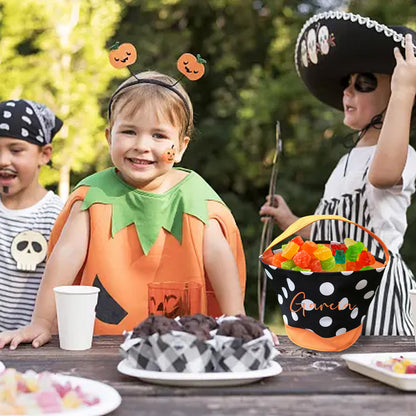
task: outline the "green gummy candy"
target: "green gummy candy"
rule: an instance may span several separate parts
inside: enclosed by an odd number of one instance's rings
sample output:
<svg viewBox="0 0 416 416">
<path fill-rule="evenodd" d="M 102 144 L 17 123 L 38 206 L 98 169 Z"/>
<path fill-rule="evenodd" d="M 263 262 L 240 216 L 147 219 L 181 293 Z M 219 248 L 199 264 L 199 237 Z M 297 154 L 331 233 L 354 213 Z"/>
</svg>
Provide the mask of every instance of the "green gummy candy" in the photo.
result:
<svg viewBox="0 0 416 416">
<path fill-rule="evenodd" d="M 291 270 L 300 271 L 305 271 L 309 272 L 312 270 L 310 269 L 305 269 L 298 266 L 293 267 Z"/>
<path fill-rule="evenodd" d="M 288 260 L 281 263 L 281 268 L 290 270 L 294 268 L 295 266 L 295 264 L 293 260 Z"/>
<path fill-rule="evenodd" d="M 345 253 L 345 257 L 347 261 L 356 261 L 364 247 L 364 244 L 360 242 L 358 242 L 348 247 Z"/>
<path fill-rule="evenodd" d="M 328 259 L 320 261 L 321 266 L 322 270 L 328 271 L 328 270 L 332 269 L 335 265 L 335 258 L 332 256 L 328 258 Z"/>
<path fill-rule="evenodd" d="M 357 242 L 351 246 L 356 247 L 357 247 L 357 248 L 359 251 L 360 253 L 364 248 L 364 244 L 361 242 Z"/>
<path fill-rule="evenodd" d="M 365 270 L 374 270 L 374 269 L 373 267 L 368 265 L 369 266 L 365 266 L 360 269 L 360 271 Z"/>
</svg>

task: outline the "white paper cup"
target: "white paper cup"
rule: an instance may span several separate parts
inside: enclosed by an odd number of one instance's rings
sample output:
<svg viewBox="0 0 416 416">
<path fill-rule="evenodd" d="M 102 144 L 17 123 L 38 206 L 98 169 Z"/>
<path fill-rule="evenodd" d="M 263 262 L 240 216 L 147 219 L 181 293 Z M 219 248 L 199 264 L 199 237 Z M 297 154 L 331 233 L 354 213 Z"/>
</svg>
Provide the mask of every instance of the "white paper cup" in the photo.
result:
<svg viewBox="0 0 416 416">
<path fill-rule="evenodd" d="M 415 338 L 415 344 L 416 342 L 416 289 L 411 289 L 409 292 L 410 296 L 411 308 L 411 316 L 414 328 Z"/>
<path fill-rule="evenodd" d="M 54 288 L 58 323 L 59 340 L 61 349 L 70 350 L 85 350 L 91 348 L 95 318 L 95 309 L 98 298 L 98 294 L 100 289 L 92 286 L 60 286 Z"/>
</svg>

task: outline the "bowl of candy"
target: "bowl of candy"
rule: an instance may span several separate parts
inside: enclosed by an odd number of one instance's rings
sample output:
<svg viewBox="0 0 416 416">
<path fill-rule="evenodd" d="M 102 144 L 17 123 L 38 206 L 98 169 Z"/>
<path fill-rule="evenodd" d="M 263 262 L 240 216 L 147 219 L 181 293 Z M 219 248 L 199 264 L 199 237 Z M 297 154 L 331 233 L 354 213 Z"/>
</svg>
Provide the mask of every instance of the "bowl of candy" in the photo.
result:
<svg viewBox="0 0 416 416">
<path fill-rule="evenodd" d="M 371 378 L 392 386 L 401 390 L 410 391 L 416 391 L 416 352 L 386 352 L 378 353 L 374 352 L 372 353 L 350 354 L 344 354 L 341 356 L 345 361 L 349 369 Z"/>
<path fill-rule="evenodd" d="M 114 388 L 104 383 L 79 377 L 44 372 L 38 373 L 32 370 L 20 372 L 13 368 L 7 368 L 0 361 L 0 415 L 41 415 L 46 414 L 50 416 L 70 415 L 77 416 L 95 416 L 106 415 L 118 407 L 121 402 L 121 396 Z"/>
<path fill-rule="evenodd" d="M 290 226 L 287 230 L 275 239 L 260 257 L 263 268 L 276 294 L 282 313 L 287 335 L 296 344 L 302 347 L 323 351 L 341 351 L 352 345 L 360 337 L 363 321 L 381 280 L 384 269 L 389 259 L 388 250 L 380 238 L 364 227 L 342 217 L 333 215 L 316 215 L 301 218 Z M 349 238 L 338 242 L 305 241 L 299 236 L 294 237 L 287 243 L 279 247 L 279 244 L 303 228 L 318 220 L 337 220 L 351 223 L 369 233 L 382 247 L 385 257 L 384 261 L 377 258 L 360 242 Z"/>
</svg>

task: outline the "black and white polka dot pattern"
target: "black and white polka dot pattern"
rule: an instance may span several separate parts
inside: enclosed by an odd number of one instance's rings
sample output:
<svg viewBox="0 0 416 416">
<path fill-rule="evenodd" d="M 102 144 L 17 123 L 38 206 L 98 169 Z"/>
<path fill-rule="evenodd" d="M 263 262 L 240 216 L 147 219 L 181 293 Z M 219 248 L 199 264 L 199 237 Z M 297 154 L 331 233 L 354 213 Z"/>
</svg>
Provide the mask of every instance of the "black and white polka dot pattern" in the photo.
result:
<svg viewBox="0 0 416 416">
<path fill-rule="evenodd" d="M 274 289 L 282 312 L 284 323 L 292 327 L 307 329 L 322 337 L 328 338 L 343 334 L 359 326 L 363 321 L 383 275 L 384 267 L 373 270 L 340 272 L 306 272 L 281 269 L 262 262 L 265 272 L 271 281 L 271 285 Z"/>
<path fill-rule="evenodd" d="M 63 122 L 45 105 L 36 102 L 20 99 L 22 100 L 12 100 L 0 102 L 0 137 L 10 137 L 20 139 L 41 146 L 51 143 L 52 139 L 62 126 Z"/>
</svg>

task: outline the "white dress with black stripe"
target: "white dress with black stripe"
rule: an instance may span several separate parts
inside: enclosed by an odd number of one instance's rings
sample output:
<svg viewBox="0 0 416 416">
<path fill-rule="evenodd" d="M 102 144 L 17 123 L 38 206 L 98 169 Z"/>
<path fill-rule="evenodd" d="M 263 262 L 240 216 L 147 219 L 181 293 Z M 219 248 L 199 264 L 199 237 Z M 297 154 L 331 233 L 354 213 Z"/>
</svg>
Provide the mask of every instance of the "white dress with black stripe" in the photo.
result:
<svg viewBox="0 0 416 416">
<path fill-rule="evenodd" d="M 376 146 L 355 147 L 349 154 L 342 157 L 326 183 L 324 194 L 314 214 L 333 214 L 340 215 L 366 227 L 380 237 L 389 249 L 390 260 L 363 324 L 363 335 L 413 335 L 413 327 L 410 315 L 410 302 L 408 291 L 416 286 L 413 274 L 403 261 L 399 252 L 407 226 L 406 211 L 410 204 L 412 195 L 415 191 L 416 167 L 416 152 L 410 145 L 407 160 L 402 176 L 403 184 L 387 189 L 377 189 L 368 182 L 368 171 Z M 339 221 L 319 221 L 313 225 L 311 235 L 313 241 L 319 240 L 342 241 L 346 237 L 363 242 L 376 257 L 383 259 L 383 251 L 376 241 L 364 231 L 353 225 Z"/>
<path fill-rule="evenodd" d="M 45 260 L 38 262 L 40 258 L 45 256 L 46 252 L 45 248 L 49 239 L 51 230 L 59 213 L 62 209 L 63 203 L 61 199 L 50 190 L 38 203 L 31 207 L 19 210 L 12 210 L 5 208 L 0 199 L 0 331 L 12 330 L 30 323 L 38 289 L 45 267 Z"/>
</svg>

